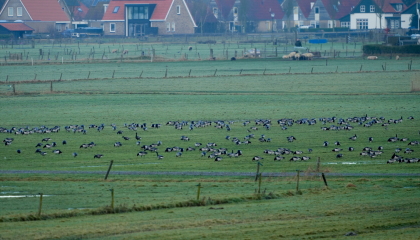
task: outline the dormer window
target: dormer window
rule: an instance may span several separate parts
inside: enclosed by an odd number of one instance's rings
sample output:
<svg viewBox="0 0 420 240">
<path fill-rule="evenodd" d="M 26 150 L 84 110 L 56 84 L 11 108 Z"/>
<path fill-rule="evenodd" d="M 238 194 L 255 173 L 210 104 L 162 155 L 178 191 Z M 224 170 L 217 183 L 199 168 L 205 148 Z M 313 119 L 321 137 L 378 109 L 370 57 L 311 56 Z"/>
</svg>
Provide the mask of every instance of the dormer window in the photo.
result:
<svg viewBox="0 0 420 240">
<path fill-rule="evenodd" d="M 235 7 L 233 8 L 233 12 L 235 16 L 238 15 L 238 9 L 239 8 Z"/>
<path fill-rule="evenodd" d="M 402 11 L 402 4 L 396 4 L 395 6 L 395 10 L 399 12 Z"/>
<path fill-rule="evenodd" d="M 116 6 L 113 11 L 113 13 L 118 13 L 120 7 L 118 6 Z"/>
<path fill-rule="evenodd" d="M 218 8 L 213 8 L 213 13 L 217 18 L 218 12 Z"/>
<path fill-rule="evenodd" d="M 370 5 L 370 11 L 371 13 L 375 12 L 375 6 L 374 5 Z"/>
<path fill-rule="evenodd" d="M 315 7 L 315 14 L 319 14 L 319 7 Z"/>
<path fill-rule="evenodd" d="M 180 5 L 177 5 L 177 14 L 180 15 L 181 9 L 180 10 Z"/>
<path fill-rule="evenodd" d="M 365 5 L 361 5 L 360 8 L 360 12 L 364 13 L 365 11 Z"/>
</svg>

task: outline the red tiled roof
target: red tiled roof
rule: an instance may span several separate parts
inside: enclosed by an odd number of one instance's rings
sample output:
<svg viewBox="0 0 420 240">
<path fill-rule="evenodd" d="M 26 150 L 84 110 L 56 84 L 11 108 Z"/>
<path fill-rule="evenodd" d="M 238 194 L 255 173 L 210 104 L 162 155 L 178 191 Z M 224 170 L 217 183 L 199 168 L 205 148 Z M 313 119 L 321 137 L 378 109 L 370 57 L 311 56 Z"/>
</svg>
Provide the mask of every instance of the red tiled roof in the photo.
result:
<svg viewBox="0 0 420 240">
<path fill-rule="evenodd" d="M 0 23 L 0 27 L 1 26 L 9 30 L 10 31 L 33 31 L 35 30 L 28 26 L 23 23 Z"/>
<path fill-rule="evenodd" d="M 165 20 L 168 12 L 170 8 L 173 1 L 174 0 L 111 0 L 108 7 L 106 12 L 104 15 L 103 20 L 125 20 L 124 10 L 125 4 L 156 4 L 153 14 L 150 19 L 151 20 Z M 117 13 L 113 13 L 114 9 L 118 6 L 120 8 Z"/>
<path fill-rule="evenodd" d="M 257 20 L 270 20 L 272 19 L 271 14 L 272 13 L 276 14 L 275 15 L 274 19 L 281 19 L 284 17 L 284 13 L 278 1 L 279 0 L 252 0 L 252 6 L 248 14 L 250 15 L 252 19 Z"/>
<path fill-rule="evenodd" d="M 311 11 L 311 2 L 316 2 L 316 0 L 297 0 L 296 2 L 298 3 L 299 7 L 305 18 L 309 18 L 308 17 Z"/>
<path fill-rule="evenodd" d="M 383 9 L 382 9 L 384 13 L 398 13 L 391 4 L 403 4 L 402 12 L 403 11 L 407 9 L 407 6 L 400 0 L 385 0 L 383 7 Z M 380 0 L 373 0 L 380 8 Z"/>
<path fill-rule="evenodd" d="M 31 17 L 33 21 L 69 21 L 69 20 L 64 11 L 61 7 L 57 0 L 21 0 L 21 1 Z"/>
<path fill-rule="evenodd" d="M 79 21 L 84 19 L 89 10 L 89 8 L 85 6 L 82 2 L 78 3 L 80 4 L 79 6 L 75 6 L 73 13 L 73 16 L 74 20 Z M 80 8 L 82 11 L 81 13 L 78 9 Z"/>
<path fill-rule="evenodd" d="M 223 18 L 226 19 L 228 18 L 229 14 L 233 7 L 236 0 L 215 0 L 218 6 Z"/>
</svg>

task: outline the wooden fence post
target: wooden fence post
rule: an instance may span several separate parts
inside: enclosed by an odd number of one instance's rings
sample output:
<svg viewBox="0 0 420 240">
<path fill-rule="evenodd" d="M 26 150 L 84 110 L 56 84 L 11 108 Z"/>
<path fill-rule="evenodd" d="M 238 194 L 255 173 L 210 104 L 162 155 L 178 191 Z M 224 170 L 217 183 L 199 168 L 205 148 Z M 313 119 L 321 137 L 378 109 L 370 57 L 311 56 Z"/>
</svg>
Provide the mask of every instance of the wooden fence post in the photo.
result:
<svg viewBox="0 0 420 240">
<path fill-rule="evenodd" d="M 217 70 L 217 68 L 214 73 L 214 76 L 216 76 Z"/>
<path fill-rule="evenodd" d="M 53 82 L 51 80 L 50 85 L 50 91 L 53 92 Z"/>
<path fill-rule="evenodd" d="M 190 69 L 189 74 L 189 78 L 192 70 L 193 69 Z"/>
<path fill-rule="evenodd" d="M 104 180 L 107 180 L 107 178 L 111 169 L 111 168 L 113 164 L 113 160 L 111 160 L 109 167 L 105 176 Z"/>
<path fill-rule="evenodd" d="M 262 177 L 262 173 L 260 173 L 259 176 L 259 183 L 258 194 L 260 194 L 261 185 Z"/>
<path fill-rule="evenodd" d="M 115 73 L 115 69 L 113 72 L 112 78 L 114 78 Z"/>
<path fill-rule="evenodd" d="M 320 162 L 320 157 L 317 157 L 317 163 L 316 172 L 319 172 Z"/>
<path fill-rule="evenodd" d="M 299 170 L 295 170 L 297 171 L 297 181 L 296 192 L 300 191 L 299 190 L 299 185 L 300 171 Z"/>
<path fill-rule="evenodd" d="M 328 186 L 324 173 L 322 173 L 322 177 L 325 185 L 328 189 Z"/>
<path fill-rule="evenodd" d="M 15 94 L 15 84 L 13 84 L 13 94 Z"/>
<path fill-rule="evenodd" d="M 198 186 L 197 198 L 197 202 L 199 200 L 200 192 L 200 191 L 202 187 L 201 188 L 201 183 L 200 183 L 196 186 Z"/>
<path fill-rule="evenodd" d="M 43 194 L 44 193 L 39 193 L 40 197 L 40 200 L 38 213 L 38 217 L 41 217 L 42 206 Z"/>
</svg>

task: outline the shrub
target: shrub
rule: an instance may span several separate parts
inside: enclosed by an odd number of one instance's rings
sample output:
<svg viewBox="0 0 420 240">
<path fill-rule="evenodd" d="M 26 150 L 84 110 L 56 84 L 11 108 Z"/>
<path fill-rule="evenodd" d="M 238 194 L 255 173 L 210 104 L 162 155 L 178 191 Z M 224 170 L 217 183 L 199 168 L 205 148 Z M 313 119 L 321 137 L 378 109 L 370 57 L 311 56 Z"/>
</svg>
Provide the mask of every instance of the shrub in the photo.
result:
<svg viewBox="0 0 420 240">
<path fill-rule="evenodd" d="M 13 38 L 13 34 L 0 34 L 0 39 L 9 39 Z"/>
</svg>

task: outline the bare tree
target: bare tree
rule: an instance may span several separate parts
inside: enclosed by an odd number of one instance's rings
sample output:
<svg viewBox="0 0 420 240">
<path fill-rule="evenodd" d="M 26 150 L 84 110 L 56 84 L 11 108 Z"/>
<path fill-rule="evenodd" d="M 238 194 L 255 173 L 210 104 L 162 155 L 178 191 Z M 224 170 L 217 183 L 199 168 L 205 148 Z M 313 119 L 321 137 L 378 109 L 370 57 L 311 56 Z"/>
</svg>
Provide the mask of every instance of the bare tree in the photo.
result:
<svg viewBox="0 0 420 240">
<path fill-rule="evenodd" d="M 247 29 L 246 30 L 248 19 L 249 21 L 249 16 L 248 14 L 250 10 L 250 1 L 248 0 L 242 0 L 240 1 L 239 12 L 239 19 L 241 23 L 242 28 L 242 32 L 245 33 Z"/>
<path fill-rule="evenodd" d="M 70 24 L 69 28 L 72 29 L 73 29 L 74 12 L 80 5 L 78 1 L 79 0 L 66 0 L 65 2 L 67 6 L 69 12 L 70 18 Z"/>
<path fill-rule="evenodd" d="M 378 9 L 376 11 L 376 15 L 379 17 L 380 29 L 382 29 L 382 17 L 384 13 L 383 11 L 385 3 L 386 0 L 379 0 L 375 2 L 378 4 Z"/>
<path fill-rule="evenodd" d="M 205 0 L 191 0 L 193 1 L 189 1 L 189 4 L 190 10 L 197 24 L 200 26 L 201 34 L 203 34 L 203 29 L 210 12 L 208 5 Z"/>
<path fill-rule="evenodd" d="M 287 21 L 287 27 L 289 31 L 291 29 L 290 22 L 290 18 L 293 13 L 293 7 L 294 9 L 293 2 L 295 0 L 284 0 L 284 2 L 282 4 L 282 8 L 286 17 Z"/>
<path fill-rule="evenodd" d="M 332 26 L 334 33 L 335 31 L 335 19 L 338 12 L 338 5 L 340 0 L 329 0 L 329 4 L 326 6 L 327 10 L 331 17 L 332 21 Z"/>
</svg>

